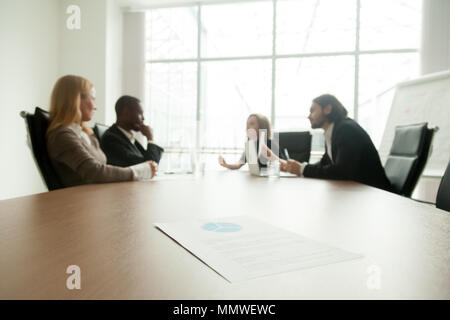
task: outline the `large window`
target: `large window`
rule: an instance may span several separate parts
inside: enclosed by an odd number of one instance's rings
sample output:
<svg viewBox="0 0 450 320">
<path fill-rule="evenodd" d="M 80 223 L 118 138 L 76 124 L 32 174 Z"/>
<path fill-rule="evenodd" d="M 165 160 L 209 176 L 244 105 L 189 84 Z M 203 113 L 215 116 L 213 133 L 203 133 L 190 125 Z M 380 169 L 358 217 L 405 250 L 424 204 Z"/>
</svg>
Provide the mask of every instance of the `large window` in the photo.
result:
<svg viewBox="0 0 450 320">
<path fill-rule="evenodd" d="M 273 0 L 211 4 L 201 4 L 172 8 L 155 8 L 147 12 L 147 43 L 146 112 L 159 142 L 167 149 L 169 156 L 181 162 L 188 160 L 191 150 L 198 149 L 214 163 L 218 153 L 240 153 L 245 142 L 245 122 L 248 114 L 256 112 L 269 116 L 275 130 L 310 130 L 310 125 L 307 119 L 311 100 L 322 93 L 333 93 L 346 106 L 349 112 L 369 133 L 377 146 L 380 142 L 393 96 L 393 89 L 396 83 L 416 76 L 418 72 L 421 12 L 421 0 Z M 320 132 L 314 132 L 313 151 L 324 150 Z"/>
</svg>

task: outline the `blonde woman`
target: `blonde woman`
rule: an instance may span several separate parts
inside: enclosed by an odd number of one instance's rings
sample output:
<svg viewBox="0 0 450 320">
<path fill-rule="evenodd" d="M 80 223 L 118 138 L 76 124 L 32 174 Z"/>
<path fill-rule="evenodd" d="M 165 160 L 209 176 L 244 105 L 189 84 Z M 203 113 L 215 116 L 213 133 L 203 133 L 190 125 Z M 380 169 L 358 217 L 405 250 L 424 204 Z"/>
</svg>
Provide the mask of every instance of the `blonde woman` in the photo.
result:
<svg viewBox="0 0 450 320">
<path fill-rule="evenodd" d="M 83 184 L 138 180 L 144 180 L 154 177 L 158 165 L 152 161 L 145 162 L 129 167 L 123 168 L 106 164 L 106 157 L 100 148 L 99 143 L 90 127 L 86 126 L 87 121 L 91 120 L 95 109 L 95 91 L 92 83 L 82 77 L 71 75 L 60 77 L 54 86 L 51 98 L 49 127 L 47 131 L 47 147 L 50 159 L 63 184 L 67 187 Z"/>
<path fill-rule="evenodd" d="M 257 150 L 259 150 L 259 138 L 261 131 L 259 130 L 265 130 L 267 139 L 267 146 L 270 150 L 271 146 L 271 127 L 270 122 L 267 117 L 261 114 L 254 113 L 249 115 L 246 126 L 247 128 L 247 136 L 248 140 L 252 140 L 257 141 Z M 247 162 L 246 157 L 245 150 L 238 162 L 234 164 L 228 164 L 222 156 L 219 156 L 219 164 L 224 167 L 233 170 L 238 170 Z M 260 166 L 263 167 L 266 166 L 258 160 Z M 265 147 L 261 150 L 267 150 Z M 269 152 L 266 154 L 269 155 Z"/>
</svg>

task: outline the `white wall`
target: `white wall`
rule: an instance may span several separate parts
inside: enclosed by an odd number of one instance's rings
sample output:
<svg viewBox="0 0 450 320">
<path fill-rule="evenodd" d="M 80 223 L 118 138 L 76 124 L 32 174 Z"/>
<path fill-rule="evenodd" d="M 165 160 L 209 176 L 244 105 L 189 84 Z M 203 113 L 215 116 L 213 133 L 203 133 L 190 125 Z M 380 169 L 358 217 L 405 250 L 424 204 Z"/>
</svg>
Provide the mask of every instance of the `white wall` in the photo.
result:
<svg viewBox="0 0 450 320">
<path fill-rule="evenodd" d="M 123 67 L 122 62 L 122 55 L 123 19 L 122 10 L 121 10 L 117 0 L 108 0 L 107 5 L 107 26 L 106 31 L 107 35 L 106 52 L 106 99 L 105 124 L 111 124 L 114 122 L 116 117 L 114 108 L 116 100 L 123 94 L 122 89 L 122 71 Z"/>
<path fill-rule="evenodd" d="M 42 181 L 26 143 L 26 131 L 23 119 L 19 117 L 19 111 L 24 110 L 32 112 L 37 105 L 48 109 L 51 91 L 56 80 L 62 75 L 73 74 L 84 76 L 94 83 L 97 93 L 97 111 L 92 122 L 111 123 L 114 119 L 114 102 L 122 93 L 122 14 L 117 0 L 0 0 L 0 42 L 2 46 L 0 53 L 0 137 L 1 144 L 0 173 L 0 200 L 19 196 L 48 191 Z M 70 30 L 66 28 L 66 21 L 69 16 L 66 12 L 68 5 L 78 5 L 81 10 L 81 30 Z"/>
<path fill-rule="evenodd" d="M 72 74 L 79 75 L 88 79 L 94 84 L 96 91 L 96 100 L 97 110 L 94 115 L 93 122 L 103 122 L 105 118 L 106 90 L 106 27 L 106 14 L 107 0 L 61 0 L 60 14 L 61 24 L 64 25 L 67 18 L 66 9 L 69 5 L 76 5 L 80 7 L 81 13 L 81 28 L 78 30 L 70 30 L 64 27 L 61 31 L 61 40 L 59 70 L 59 75 Z"/>
<path fill-rule="evenodd" d="M 424 0 L 423 3 L 422 35 L 421 64 L 421 74 L 427 74 L 446 70 L 450 70 L 450 0 Z"/>
<path fill-rule="evenodd" d="M 38 105 L 46 109 L 49 104 L 50 93 L 54 82 L 58 75 L 59 45 L 59 36 L 60 30 L 58 16 L 59 6 L 59 0 L 41 0 L 37 1 L 21 0 L 0 0 L 0 41 L 1 45 L 0 56 L 0 153 L 0 199 L 4 199 L 29 194 L 47 191 L 39 175 L 29 149 L 26 144 L 26 132 L 24 120 L 18 115 L 21 110 L 31 111 Z"/>
<path fill-rule="evenodd" d="M 121 94 L 122 64 L 122 13 L 117 0 L 62 0 L 61 17 L 63 24 L 67 16 L 65 12 L 68 5 L 76 5 L 80 7 L 81 13 L 81 30 L 69 30 L 65 27 L 61 34 L 61 57 L 59 67 L 60 75 L 71 74 L 76 74 L 87 78 L 95 85 L 97 97 L 96 102 L 97 110 L 91 123 L 92 125 L 96 122 L 111 124 L 114 120 L 114 103 Z"/>
<path fill-rule="evenodd" d="M 141 104 L 145 105 L 145 48 L 145 12 L 129 12 L 124 13 L 123 22 L 123 75 L 122 86 L 124 94 L 132 95 L 138 98 L 144 103 Z"/>
</svg>

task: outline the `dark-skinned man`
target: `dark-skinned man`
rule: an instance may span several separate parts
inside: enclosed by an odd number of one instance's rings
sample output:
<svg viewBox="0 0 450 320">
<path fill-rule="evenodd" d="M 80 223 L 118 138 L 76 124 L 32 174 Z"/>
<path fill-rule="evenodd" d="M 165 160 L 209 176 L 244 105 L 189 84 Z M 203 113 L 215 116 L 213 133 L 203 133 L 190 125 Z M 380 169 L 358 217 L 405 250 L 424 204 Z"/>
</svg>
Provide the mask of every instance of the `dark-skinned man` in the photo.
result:
<svg viewBox="0 0 450 320">
<path fill-rule="evenodd" d="M 148 126 L 144 124 L 143 110 L 138 99 L 134 97 L 125 95 L 118 99 L 115 106 L 116 116 L 116 123 L 111 126 L 104 134 L 101 139 L 101 147 L 107 158 L 107 163 L 113 165 L 124 167 L 130 166 L 145 161 L 152 161 L 159 163 L 162 153 L 164 150 L 153 142 L 153 138 L 152 129 Z M 148 143 L 146 149 L 136 140 L 134 131 L 142 133 L 147 139 Z"/>
</svg>

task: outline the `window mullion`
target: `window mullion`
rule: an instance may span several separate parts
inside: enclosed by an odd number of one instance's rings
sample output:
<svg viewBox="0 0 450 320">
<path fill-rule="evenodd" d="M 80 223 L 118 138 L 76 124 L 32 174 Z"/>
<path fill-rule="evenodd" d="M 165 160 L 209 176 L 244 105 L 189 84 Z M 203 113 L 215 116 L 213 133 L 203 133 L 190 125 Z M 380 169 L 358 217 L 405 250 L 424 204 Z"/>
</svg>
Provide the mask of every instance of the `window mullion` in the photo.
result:
<svg viewBox="0 0 450 320">
<path fill-rule="evenodd" d="M 355 67 L 354 90 L 354 117 L 355 121 L 358 121 L 359 95 L 359 66 L 360 44 L 360 0 L 356 0 L 356 23 L 355 46 Z"/>
<path fill-rule="evenodd" d="M 273 18 L 272 25 L 273 23 L 272 36 L 273 34 L 272 41 L 272 87 L 271 108 L 271 122 L 273 127 L 275 127 L 275 114 L 276 116 L 275 107 L 275 98 L 276 76 L 276 13 L 277 1 L 273 0 Z"/>
<path fill-rule="evenodd" d="M 201 84 L 201 6 L 202 5 L 198 4 L 197 11 L 197 89 L 197 95 L 196 99 L 197 104 L 196 115 L 196 122 L 195 145 L 195 151 L 199 150 L 200 146 L 200 140 L 201 132 L 200 134 L 201 124 L 201 89 L 202 91 Z"/>
</svg>

